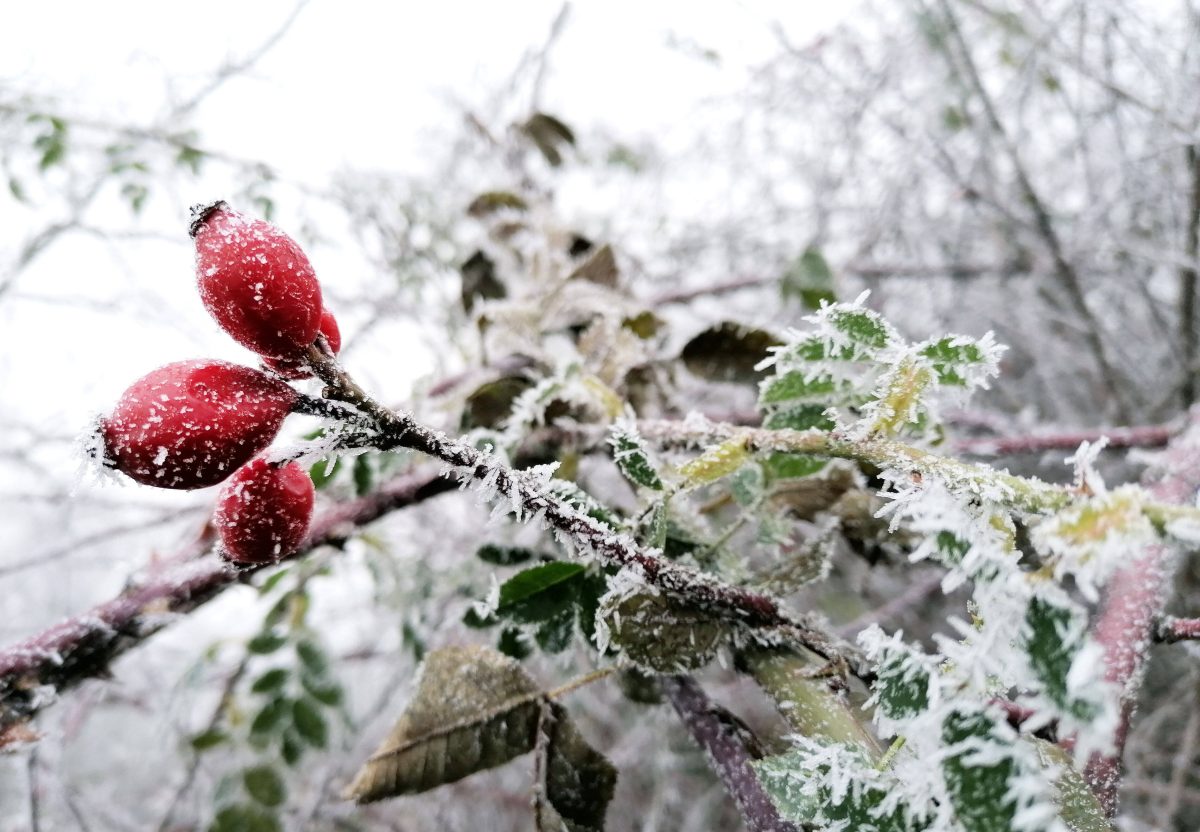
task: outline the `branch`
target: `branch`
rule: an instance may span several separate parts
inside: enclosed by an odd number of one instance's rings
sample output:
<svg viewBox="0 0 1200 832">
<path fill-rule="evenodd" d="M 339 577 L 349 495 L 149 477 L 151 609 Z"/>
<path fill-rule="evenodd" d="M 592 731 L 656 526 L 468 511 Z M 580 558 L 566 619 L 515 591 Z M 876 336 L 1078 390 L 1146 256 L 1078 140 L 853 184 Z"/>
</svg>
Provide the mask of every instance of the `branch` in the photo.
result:
<svg viewBox="0 0 1200 832">
<path fill-rule="evenodd" d="M 754 758 L 740 733 L 736 719 L 710 700 L 696 682 L 689 676 L 664 677 L 661 683 L 664 693 L 671 702 L 691 736 L 705 752 L 711 766 L 735 802 L 750 832 L 797 832 L 798 827 L 780 817 L 774 804 L 763 788 L 750 764 Z"/>
<path fill-rule="evenodd" d="M 238 570 L 213 556 L 190 561 L 128 588 L 112 599 L 0 651 L 0 735 L 10 726 L 30 718 L 48 704 L 55 695 L 89 678 L 106 676 L 112 660 L 258 570 L 275 565 L 269 564 Z M 324 545 L 341 545 L 353 530 L 395 510 L 412 505 L 453 488 L 453 483 L 435 475 L 419 473 L 398 477 L 371 494 L 336 505 L 315 520 L 305 541 L 293 557 L 298 557 Z"/>
<path fill-rule="evenodd" d="M 538 520 L 553 528 L 560 539 L 593 553 L 606 565 L 637 570 L 648 584 L 730 620 L 753 628 L 775 630 L 775 634 L 803 645 L 827 659 L 843 658 L 857 667 L 863 666 L 855 649 L 813 623 L 791 615 L 771 596 L 722 582 L 714 576 L 666 560 L 659 551 L 639 546 L 633 539 L 570 505 L 550 490 L 537 472 L 509 468 L 487 453 L 463 441 L 453 439 L 377 402 L 343 371 L 319 337 L 320 346 L 311 346 L 307 360 L 312 371 L 326 384 L 325 395 L 352 405 L 374 424 L 379 433 L 378 449 L 407 448 L 425 453 L 452 466 L 452 473 L 464 482 L 477 481 L 490 496 L 510 506 L 517 518 Z"/>
<path fill-rule="evenodd" d="M 1187 640 L 1200 640 L 1200 618 L 1179 618 L 1171 616 L 1166 616 L 1160 622 L 1155 631 L 1155 637 L 1159 642 L 1168 643 L 1174 643 Z"/>
<path fill-rule="evenodd" d="M 1110 817 L 1115 814 L 1122 771 L 1122 755 L 1148 655 L 1166 599 L 1174 564 L 1173 550 L 1163 543 L 1146 547 L 1133 561 L 1113 575 L 1093 629 L 1093 635 L 1104 650 L 1107 680 L 1122 689 L 1121 713 L 1114 735 L 1114 751 L 1110 754 L 1092 754 L 1085 771 L 1086 780 Z M 1154 497 L 1165 502 L 1190 505 L 1195 489 L 1200 486 L 1200 412 L 1193 410 L 1189 429 L 1171 442 L 1164 454 L 1164 468 L 1147 488 Z"/>
<path fill-rule="evenodd" d="M 1051 434 L 954 439 L 950 447 L 957 453 L 978 456 L 999 456 L 1055 450 L 1074 451 L 1083 441 L 1094 442 L 1104 438 L 1108 439 L 1107 448 L 1163 447 L 1178 430 L 1178 425 L 1151 425 L 1130 427 L 1114 427 L 1073 431 Z"/>
</svg>

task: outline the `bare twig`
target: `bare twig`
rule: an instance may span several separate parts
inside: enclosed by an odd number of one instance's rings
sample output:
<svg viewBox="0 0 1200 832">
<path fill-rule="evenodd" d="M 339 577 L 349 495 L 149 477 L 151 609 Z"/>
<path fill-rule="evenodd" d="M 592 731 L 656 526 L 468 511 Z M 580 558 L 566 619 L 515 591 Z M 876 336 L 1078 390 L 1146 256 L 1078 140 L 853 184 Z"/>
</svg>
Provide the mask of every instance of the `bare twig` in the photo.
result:
<svg viewBox="0 0 1200 832">
<path fill-rule="evenodd" d="M 1115 427 L 1021 436 L 1005 436 L 955 439 L 951 444 L 952 450 L 958 453 L 976 456 L 999 456 L 1055 450 L 1074 451 L 1084 441 L 1095 442 L 1103 438 L 1108 440 L 1107 447 L 1113 449 L 1140 447 L 1163 447 L 1178 430 L 1178 425 L 1150 425 L 1130 427 Z"/>
<path fill-rule="evenodd" d="M 1200 618 L 1178 618 L 1167 615 L 1159 624 L 1155 631 L 1155 635 L 1158 641 L 1166 643 L 1173 643 L 1186 640 L 1200 640 Z"/>
<path fill-rule="evenodd" d="M 709 699 L 697 683 L 689 676 L 673 676 L 662 679 L 662 688 L 694 740 L 705 752 L 711 766 L 735 802 L 750 832 L 797 832 L 798 827 L 780 817 L 777 809 L 763 788 L 750 764 L 755 759 L 742 736 L 737 721 Z"/>
</svg>

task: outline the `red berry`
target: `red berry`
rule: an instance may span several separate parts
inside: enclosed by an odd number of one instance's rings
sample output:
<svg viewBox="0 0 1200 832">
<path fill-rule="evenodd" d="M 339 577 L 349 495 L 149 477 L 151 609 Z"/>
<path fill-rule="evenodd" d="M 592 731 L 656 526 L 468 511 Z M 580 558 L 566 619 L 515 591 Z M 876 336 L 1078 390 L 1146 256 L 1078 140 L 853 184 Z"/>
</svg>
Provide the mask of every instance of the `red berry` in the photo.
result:
<svg viewBox="0 0 1200 832">
<path fill-rule="evenodd" d="M 274 561 L 289 556 L 296 551 L 308 530 L 314 502 L 314 486 L 308 474 L 295 462 L 273 463 L 259 456 L 239 469 L 222 489 L 214 517 L 214 522 L 222 541 L 225 557 L 236 562 L 254 564 Z"/>
<path fill-rule="evenodd" d="M 270 358 L 264 358 L 263 363 L 265 367 L 270 369 L 282 377 L 291 380 L 307 379 L 312 376 L 311 371 L 301 362 Z M 340 352 L 341 342 L 340 330 L 333 314 L 327 309 L 322 312 L 319 332 L 324 335 L 331 351 L 336 355 Z"/>
<path fill-rule="evenodd" d="M 213 485 L 227 478 L 237 468 L 270 444 L 298 396 L 295 390 L 283 382 L 251 368 L 217 360 L 193 360 L 171 363 L 142 377 L 125 391 L 111 416 L 101 421 L 105 463 L 143 484 L 176 489 L 193 489 Z"/>
<path fill-rule="evenodd" d="M 202 302 L 218 323 L 238 342 L 262 356 L 298 360 L 317 337 L 322 311 L 320 286 L 310 262 L 298 244 L 272 223 L 247 217 L 230 209 L 223 201 L 211 205 L 194 207 L 190 232 L 195 241 L 197 278 Z"/>
</svg>

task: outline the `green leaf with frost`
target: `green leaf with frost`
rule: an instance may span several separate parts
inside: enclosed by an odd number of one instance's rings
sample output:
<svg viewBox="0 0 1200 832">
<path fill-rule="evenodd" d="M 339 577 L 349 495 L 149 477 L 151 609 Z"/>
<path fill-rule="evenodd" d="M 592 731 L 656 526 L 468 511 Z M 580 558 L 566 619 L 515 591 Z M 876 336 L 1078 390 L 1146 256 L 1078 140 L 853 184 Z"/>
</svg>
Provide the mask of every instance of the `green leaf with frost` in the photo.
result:
<svg viewBox="0 0 1200 832">
<path fill-rule="evenodd" d="M 660 476 L 649 458 L 649 453 L 644 442 L 633 427 L 629 425 L 617 425 L 612 431 L 609 442 L 613 449 L 614 460 L 624 476 L 634 484 L 657 491 L 663 490 L 664 486 Z"/>
</svg>

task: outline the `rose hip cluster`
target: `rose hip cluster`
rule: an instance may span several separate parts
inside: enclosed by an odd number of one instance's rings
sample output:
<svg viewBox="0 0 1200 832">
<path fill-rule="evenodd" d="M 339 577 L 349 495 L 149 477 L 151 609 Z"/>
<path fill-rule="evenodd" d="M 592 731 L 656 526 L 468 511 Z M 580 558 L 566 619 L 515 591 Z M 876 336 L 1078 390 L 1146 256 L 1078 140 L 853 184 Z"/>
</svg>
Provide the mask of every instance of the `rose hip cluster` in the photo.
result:
<svg viewBox="0 0 1200 832">
<path fill-rule="evenodd" d="M 196 359 L 169 364 L 151 372 L 126 389 L 112 414 L 99 422 L 104 463 L 142 484 L 174 489 L 196 489 L 225 482 L 213 517 L 226 558 L 249 565 L 273 561 L 296 552 L 308 529 L 315 496 L 311 479 L 295 462 L 273 462 L 263 455 L 300 396 L 286 381 L 311 377 L 307 355 L 320 334 L 335 355 L 340 347 L 340 335 L 334 315 L 324 308 L 318 279 L 306 255 L 292 239 L 274 225 L 234 212 L 224 201 L 194 208 L 190 232 L 195 242 L 198 289 L 204 305 L 224 330 L 262 358 L 264 371 L 217 360 Z"/>
</svg>

